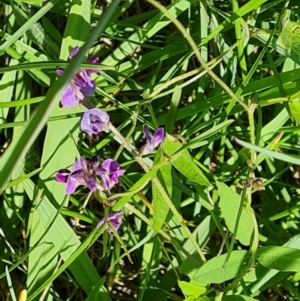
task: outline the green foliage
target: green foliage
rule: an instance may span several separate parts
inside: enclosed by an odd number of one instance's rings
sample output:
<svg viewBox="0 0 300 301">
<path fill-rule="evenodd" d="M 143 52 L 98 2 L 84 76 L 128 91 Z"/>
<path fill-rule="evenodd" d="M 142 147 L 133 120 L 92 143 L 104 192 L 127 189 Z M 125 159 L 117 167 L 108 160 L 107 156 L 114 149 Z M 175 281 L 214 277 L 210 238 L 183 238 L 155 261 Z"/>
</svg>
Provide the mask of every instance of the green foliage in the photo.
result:
<svg viewBox="0 0 300 301">
<path fill-rule="evenodd" d="M 227 254 L 224 254 L 220 256 L 215 257 L 211 259 L 202 265 L 196 272 L 193 276 L 193 280 L 208 284 L 211 283 L 222 283 L 238 276 L 241 271 L 248 260 L 249 255 L 247 251 L 243 250 L 238 251 L 232 251 L 229 261 L 226 264 L 225 261 Z"/>
<path fill-rule="evenodd" d="M 180 0 L 164 1 L 27 0 L 16 0 L 0 3 L 1 28 L 0 33 L 0 201 L 0 299 L 23 300 L 125 300 L 247 301 L 279 299 L 300 300 L 299 286 L 300 212 L 299 206 L 300 44 L 300 9 L 298 1 L 237 0 L 211 1 Z M 89 158 L 99 155 L 100 167 L 106 158 L 116 159 L 124 173 L 112 187 L 94 193 L 85 185 L 79 185 L 71 196 L 66 195 L 66 185 L 56 180 L 57 171 L 70 169 L 79 157 Z M 85 70 L 99 70 L 90 75 L 96 86 L 95 92 L 73 108 L 62 107 L 62 95 L 69 85 L 74 88 Z M 111 116 L 106 129 L 97 135 L 87 135 L 80 130 L 82 114 L 93 105 L 105 111 Z M 166 134 L 160 146 L 147 139 L 153 151 L 145 155 L 138 152 L 146 142 L 142 129 L 145 123 L 152 129 L 164 128 Z M 116 211 L 122 211 L 121 227 L 117 231 L 110 219 Z M 82 184 L 95 175 L 90 167 L 78 176 Z M 79 53 L 71 59 L 70 52 L 76 46 L 80 47 Z M 97 181 L 98 189 L 103 183 L 102 169 Z M 96 64 L 88 60 L 93 57 L 101 58 Z M 56 75 L 57 68 L 63 69 L 63 76 Z"/>
<path fill-rule="evenodd" d="M 218 192 L 220 197 L 220 201 L 219 205 L 221 210 L 222 215 L 229 230 L 234 234 L 234 229 L 237 222 L 238 222 L 237 238 L 243 245 L 248 246 L 251 244 L 251 240 L 253 233 L 253 226 L 250 214 L 248 209 L 244 207 L 243 205 L 243 199 L 235 192 L 226 185 L 227 184 L 217 182 Z M 239 215 L 239 207 L 242 206 L 243 207 L 241 215 Z M 237 219 L 239 217 L 239 222 Z"/>
<path fill-rule="evenodd" d="M 258 249 L 257 255 L 257 259 L 260 264 L 271 269 L 288 272 L 299 272 L 300 268 L 299 249 L 295 249 L 286 247 L 271 246 L 269 247 L 262 247 Z"/>
</svg>

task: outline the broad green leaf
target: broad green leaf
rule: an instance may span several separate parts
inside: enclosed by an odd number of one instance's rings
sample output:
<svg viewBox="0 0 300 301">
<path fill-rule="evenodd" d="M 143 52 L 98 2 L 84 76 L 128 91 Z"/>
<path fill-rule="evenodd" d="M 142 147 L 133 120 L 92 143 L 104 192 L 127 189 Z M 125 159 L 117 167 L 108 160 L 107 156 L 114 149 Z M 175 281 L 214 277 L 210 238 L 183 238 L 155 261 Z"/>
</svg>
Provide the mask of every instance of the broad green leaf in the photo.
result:
<svg viewBox="0 0 300 301">
<path fill-rule="evenodd" d="M 288 272 L 300 272 L 300 250 L 292 248 L 286 247 L 273 246 L 264 247 L 258 248 L 256 256 L 257 256 L 257 261 L 262 265 L 268 268 L 281 271 Z"/>
<path fill-rule="evenodd" d="M 15 80 L 16 78 L 16 72 L 8 72 L 3 75 L 0 81 L 0 103 L 5 102 L 10 102 L 12 99 L 13 92 Z M 4 109 L 0 109 L 0 124 L 6 123 L 6 119 L 8 114 L 9 109 L 3 108 Z M 12 59 L 9 65 L 12 66 L 19 64 L 17 60 Z"/>
<path fill-rule="evenodd" d="M 159 188 L 152 182 L 152 193 L 153 217 L 153 222 L 154 230 L 157 234 L 162 227 L 165 221 L 169 211 L 169 208 L 162 195 Z M 171 200 L 172 198 L 172 191 L 173 185 L 171 172 L 173 167 L 169 164 L 163 166 L 159 168 L 157 172 L 157 176 L 163 188 L 168 194 Z M 156 153 L 155 163 L 162 163 L 164 160 L 163 154 L 161 149 Z"/>
<path fill-rule="evenodd" d="M 188 282 L 184 281 L 178 281 L 178 284 L 181 290 L 184 295 L 197 297 L 206 292 L 206 287 L 198 285 L 198 284 Z"/>
<path fill-rule="evenodd" d="M 254 298 L 248 296 L 244 296 L 240 295 L 241 296 L 226 296 L 222 298 L 222 301 L 258 301 L 258 299 L 254 299 Z"/>
<path fill-rule="evenodd" d="M 43 252 L 38 256 L 46 266 L 43 266 L 43 273 L 39 269 L 40 277 L 46 274 L 45 270 L 47 267 L 47 272 L 51 271 L 51 265 L 48 269 L 47 264 L 52 263 L 53 257 L 54 256 L 59 253 L 65 262 L 74 254 L 74 253 L 81 244 L 77 236 L 62 216 L 58 213 L 56 209 L 45 195 L 37 206 L 34 215 L 34 223 L 37 227 L 32 230 L 38 232 L 35 236 L 35 243 L 40 241 L 43 247 L 38 249 Z M 100 280 L 99 276 L 96 269 L 85 251 L 77 255 L 79 256 L 70 264 L 69 268 L 78 282 L 86 292 L 87 294 L 91 293 Z M 33 199 L 36 188 L 30 179 L 23 182 L 26 192 L 31 199 Z M 97 300 L 110 300 L 110 299 L 103 286 Z M 44 281 L 36 281 L 41 284 L 37 288 L 44 284 Z M 36 271 L 35 267 L 30 271 Z M 48 254 L 52 254 L 50 258 Z M 34 294 L 35 290 L 31 293 Z"/>
<path fill-rule="evenodd" d="M 235 250 L 231 254 L 230 258 L 225 267 L 223 267 L 227 254 L 222 255 L 211 259 L 203 264 L 194 275 L 192 278 L 194 280 L 205 283 L 222 283 L 231 279 L 235 278 L 244 267 L 247 262 L 249 258 L 249 253 L 245 250 L 238 250 L 240 251 Z"/>
<path fill-rule="evenodd" d="M 172 164 L 177 170 L 191 181 L 199 184 L 205 186 L 211 186 L 209 181 L 197 165 L 193 161 L 193 159 L 188 150 L 185 149 L 181 151 L 181 155 Z M 174 137 L 167 134 L 163 145 L 163 149 L 166 154 L 170 157 L 183 147 L 183 144 L 174 138 Z"/>
<path fill-rule="evenodd" d="M 241 200 L 241 197 L 224 183 L 217 182 L 218 189 L 218 193 L 220 197 L 220 202 L 219 204 L 221 209 L 222 215 L 228 228 L 231 233 L 233 233 L 238 215 L 239 208 Z M 250 214 L 244 207 L 239 221 L 238 229 L 237 233 L 237 237 L 242 244 L 246 246 L 250 246 L 253 230 L 253 226 Z"/>
</svg>

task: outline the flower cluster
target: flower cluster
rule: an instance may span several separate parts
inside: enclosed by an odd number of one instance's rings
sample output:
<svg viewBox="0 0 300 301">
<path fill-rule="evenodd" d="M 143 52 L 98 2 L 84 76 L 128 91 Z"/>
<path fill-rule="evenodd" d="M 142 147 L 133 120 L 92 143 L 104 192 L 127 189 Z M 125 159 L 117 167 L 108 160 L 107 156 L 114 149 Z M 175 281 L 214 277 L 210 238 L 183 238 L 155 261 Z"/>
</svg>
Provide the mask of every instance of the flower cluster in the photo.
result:
<svg viewBox="0 0 300 301">
<path fill-rule="evenodd" d="M 98 190 L 103 191 L 109 194 L 112 188 L 119 183 L 119 177 L 123 175 L 125 171 L 121 168 L 117 161 L 109 158 L 100 163 L 98 154 L 90 159 L 87 159 L 82 157 L 77 160 L 70 171 L 67 169 L 60 169 L 56 175 L 56 180 L 66 184 L 66 194 L 70 195 L 74 193 L 79 185 L 87 187 L 90 191 L 94 192 Z M 98 69 L 79 69 L 73 76 L 69 84 L 62 95 L 61 102 L 63 106 L 71 108 L 79 104 L 88 105 L 89 109 L 83 114 L 80 125 L 81 130 L 91 136 L 97 135 L 102 132 L 109 132 L 110 126 L 110 118 L 108 114 L 100 109 L 96 108 L 90 108 L 90 103 L 87 98 L 94 94 L 96 87 L 95 81 L 89 76 L 93 73 L 98 73 Z M 147 154 L 153 151 L 164 139 L 164 128 L 159 128 L 152 134 L 147 125 L 143 125 L 143 132 L 146 139 L 146 143 L 140 150 L 140 154 Z M 112 227 L 117 231 L 121 223 L 123 213 L 122 211 L 110 214 L 99 222 L 97 226 L 99 229 L 105 222 L 107 232 L 111 235 L 113 235 Z M 80 47 L 75 47 L 71 52 L 69 56 L 70 61 L 78 52 Z M 89 63 L 95 64 L 99 61 L 98 57 L 88 59 Z M 59 67 L 56 71 L 58 75 L 62 75 L 64 70 Z"/>
</svg>

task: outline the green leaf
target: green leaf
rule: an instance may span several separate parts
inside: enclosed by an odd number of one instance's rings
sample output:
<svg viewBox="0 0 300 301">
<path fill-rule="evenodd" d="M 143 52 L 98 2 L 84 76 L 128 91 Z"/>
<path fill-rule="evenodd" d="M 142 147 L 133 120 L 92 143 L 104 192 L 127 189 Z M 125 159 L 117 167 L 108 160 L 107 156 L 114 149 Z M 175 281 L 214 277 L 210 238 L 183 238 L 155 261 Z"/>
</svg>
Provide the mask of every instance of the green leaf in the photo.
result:
<svg viewBox="0 0 300 301">
<path fill-rule="evenodd" d="M 206 292 L 206 287 L 202 286 L 197 285 L 199 284 L 193 283 L 192 283 L 184 281 L 178 281 L 178 284 L 184 295 L 197 297 Z"/>
<path fill-rule="evenodd" d="M 23 2 L 28 4 L 41 3 L 47 0 L 12 0 L 18 2 Z"/>
<path fill-rule="evenodd" d="M 220 208 L 226 224 L 231 233 L 233 234 L 236 223 L 238 217 L 238 213 L 241 200 L 241 197 L 224 183 L 217 182 L 218 189 L 218 193 L 220 197 Z M 250 214 L 244 207 L 239 221 L 238 229 L 237 233 L 237 237 L 242 244 L 246 246 L 250 246 L 253 230 L 253 226 Z"/>
<path fill-rule="evenodd" d="M 209 297 L 205 296 L 201 297 L 200 297 L 195 301 L 211 301 L 211 299 Z"/>
<path fill-rule="evenodd" d="M 251 297 L 247 296 L 242 296 L 243 295 L 239 296 L 226 296 L 222 298 L 222 301 L 256 301 L 259 299 L 255 299 Z"/>
<path fill-rule="evenodd" d="M 296 22 L 288 22 L 286 26 L 283 28 L 281 36 L 282 40 L 284 44 L 287 48 L 291 48 L 298 54 L 300 54 L 300 23 Z"/>
<path fill-rule="evenodd" d="M 300 102 L 293 102 L 289 103 L 289 104 L 292 116 L 296 121 L 299 125 L 300 123 Z"/>
<path fill-rule="evenodd" d="M 222 255 L 217 257 L 215 257 L 208 261 L 203 264 L 194 275 L 192 279 L 200 282 L 207 283 L 222 283 L 231 279 L 235 278 L 244 267 L 244 263 L 248 262 L 249 254 L 246 250 L 238 250 L 240 251 L 235 250 L 231 254 L 230 258 L 225 267 L 223 267 L 227 254 Z"/>
<path fill-rule="evenodd" d="M 153 202 L 152 200 L 153 210 L 153 222 L 154 230 L 157 234 L 162 227 L 165 221 L 169 211 L 168 205 L 157 186 L 153 182 L 152 187 L 152 194 Z M 163 166 L 159 168 L 157 172 L 157 176 L 162 186 L 168 194 L 171 200 L 172 198 L 172 189 L 173 185 L 171 172 L 173 167 L 169 164 Z M 161 149 L 156 153 L 155 163 L 159 164 L 164 162 L 163 154 Z"/>
<path fill-rule="evenodd" d="M 290 272 L 300 272 L 300 250 L 292 248 L 287 247 L 271 246 L 266 247 L 262 247 L 257 250 L 257 261 L 262 265 L 268 268 L 281 271 Z"/>
<path fill-rule="evenodd" d="M 193 159 L 188 150 L 184 149 L 181 153 L 177 160 L 173 161 L 172 165 L 182 174 L 190 180 L 204 186 L 210 186 L 210 182 L 199 168 L 193 161 Z M 172 136 L 167 134 L 166 138 L 163 145 L 164 152 L 170 157 L 183 147 L 183 144 L 177 140 Z"/>
</svg>

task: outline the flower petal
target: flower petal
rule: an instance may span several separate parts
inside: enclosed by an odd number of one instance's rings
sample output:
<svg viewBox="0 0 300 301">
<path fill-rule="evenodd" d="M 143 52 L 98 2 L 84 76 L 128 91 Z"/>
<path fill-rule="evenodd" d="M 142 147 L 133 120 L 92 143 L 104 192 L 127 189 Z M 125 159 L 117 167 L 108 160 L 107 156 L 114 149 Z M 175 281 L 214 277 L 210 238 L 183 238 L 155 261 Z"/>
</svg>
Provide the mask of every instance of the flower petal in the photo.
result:
<svg viewBox="0 0 300 301">
<path fill-rule="evenodd" d="M 110 158 L 105 160 L 104 160 L 101 166 L 101 170 L 102 169 L 105 171 L 110 171 L 111 169 L 110 167 L 112 163 L 114 160 Z"/>
<path fill-rule="evenodd" d="M 109 214 L 107 218 L 102 218 L 97 225 L 97 228 L 100 228 L 105 222 L 108 223 L 112 223 L 111 224 L 117 232 L 120 226 L 122 221 L 123 213 L 124 212 L 120 211 L 118 212 L 117 212 Z M 113 231 L 110 228 L 108 224 L 106 226 L 106 228 L 107 232 L 112 236 L 114 235 Z"/>
<path fill-rule="evenodd" d="M 97 186 L 96 177 L 92 176 L 88 177 L 85 180 L 87 186 L 91 191 L 95 191 L 97 190 Z"/>
<path fill-rule="evenodd" d="M 99 57 L 92 57 L 94 58 L 90 58 L 89 57 L 88 62 L 94 64 L 98 63 L 99 59 Z M 101 71 L 98 69 L 86 69 L 86 70 L 88 74 L 94 73 L 98 73 Z"/>
<path fill-rule="evenodd" d="M 63 106 L 72 108 L 73 107 L 79 103 L 79 100 L 74 92 L 74 91 L 71 85 L 68 85 L 65 91 L 64 91 L 62 95 L 61 102 Z"/>
<path fill-rule="evenodd" d="M 107 124 L 109 121 L 109 115 L 105 112 L 99 109 L 95 108 L 93 109 L 87 110 L 84 114 L 81 121 L 81 130 L 89 134 L 97 134 L 104 130 L 107 126 Z"/>
<path fill-rule="evenodd" d="M 92 169 L 95 171 L 99 168 L 100 163 L 99 162 L 99 155 L 96 155 L 92 157 L 89 162 Z"/>
<path fill-rule="evenodd" d="M 154 137 L 152 133 L 147 125 L 143 125 L 143 132 L 145 136 L 147 141 L 151 144 L 153 143 Z"/>
<path fill-rule="evenodd" d="M 164 128 L 161 127 L 157 129 L 154 134 L 154 140 L 153 142 L 155 148 L 157 146 L 163 141 L 164 137 Z"/>
<path fill-rule="evenodd" d="M 70 53 L 69 58 L 70 59 L 71 59 L 78 54 L 78 53 L 80 49 L 77 45 L 76 47 L 73 48 Z"/>
<path fill-rule="evenodd" d="M 59 68 L 57 68 L 56 71 L 57 75 L 62 76 L 64 71 L 63 69 Z"/>
<path fill-rule="evenodd" d="M 56 179 L 57 181 L 62 183 L 66 183 L 70 173 L 70 171 L 66 169 L 61 169 L 56 175 Z"/>
<path fill-rule="evenodd" d="M 150 144 L 147 140 L 147 143 L 140 148 L 140 153 L 145 155 L 148 154 L 154 150 L 154 144 Z"/>
<path fill-rule="evenodd" d="M 84 158 L 80 157 L 80 159 L 75 162 L 72 168 L 72 173 L 78 170 L 79 170 L 83 169 L 83 165 L 85 165 L 85 161 L 86 161 Z"/>
<path fill-rule="evenodd" d="M 69 177 L 67 182 L 66 189 L 66 194 L 70 194 L 74 193 L 76 189 L 76 188 L 81 184 L 77 182 L 75 178 L 73 178 Z"/>
<path fill-rule="evenodd" d="M 94 81 L 92 79 L 90 82 L 90 85 L 86 85 L 85 87 L 81 87 L 80 90 L 81 91 L 83 95 L 88 96 L 89 96 L 93 95 L 96 89 L 96 85 Z"/>
</svg>

